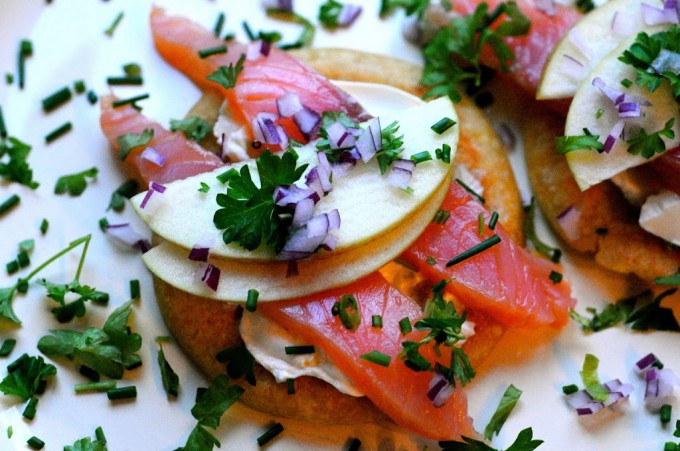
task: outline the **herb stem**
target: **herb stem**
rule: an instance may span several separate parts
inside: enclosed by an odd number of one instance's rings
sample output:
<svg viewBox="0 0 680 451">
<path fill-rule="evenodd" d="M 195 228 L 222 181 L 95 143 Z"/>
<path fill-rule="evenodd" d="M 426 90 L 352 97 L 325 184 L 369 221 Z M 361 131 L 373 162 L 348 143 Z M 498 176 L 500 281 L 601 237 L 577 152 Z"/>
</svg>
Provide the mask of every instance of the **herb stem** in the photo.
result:
<svg viewBox="0 0 680 451">
<path fill-rule="evenodd" d="M 86 243 L 81 258 L 76 275 L 75 279 L 78 280 L 83 264 L 84 260 L 84 256 L 86 252 L 91 238 L 91 234 L 89 234 L 80 238 L 79 238 L 72 242 L 67 247 L 51 257 L 33 270 L 27 277 L 23 279 L 26 282 L 30 281 L 32 277 L 33 277 L 43 269 L 70 251 L 74 249 L 82 243 Z"/>
</svg>

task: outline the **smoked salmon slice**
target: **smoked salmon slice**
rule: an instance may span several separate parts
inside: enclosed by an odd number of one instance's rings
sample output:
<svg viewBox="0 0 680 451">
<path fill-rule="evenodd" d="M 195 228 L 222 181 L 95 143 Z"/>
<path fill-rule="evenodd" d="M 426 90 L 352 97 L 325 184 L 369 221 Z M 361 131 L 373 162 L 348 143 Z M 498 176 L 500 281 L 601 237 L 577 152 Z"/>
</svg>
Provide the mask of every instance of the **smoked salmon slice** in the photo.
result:
<svg viewBox="0 0 680 451">
<path fill-rule="evenodd" d="M 133 149 L 122 162 L 125 172 L 140 183 L 140 186 L 145 187 L 152 181 L 163 184 L 213 170 L 225 164 L 214 154 L 205 150 L 201 146 L 186 138 L 181 132 L 170 132 L 160 124 L 147 118 L 133 107 L 129 105 L 118 107 L 113 107 L 114 97 L 102 97 L 100 101 L 101 109 L 100 124 L 103 131 L 116 153 L 119 151 L 117 137 L 131 133 L 140 134 L 147 130 L 153 130 L 154 134 L 148 145 Z M 146 147 L 151 147 L 164 158 L 165 162 L 161 165 L 144 158 L 141 153 Z"/>
<path fill-rule="evenodd" d="M 532 327 L 550 325 L 557 328 L 563 327 L 569 319 L 568 311 L 576 302 L 570 295 L 570 287 L 566 280 L 556 283 L 550 279 L 551 271 L 559 272 L 557 265 L 543 258 L 538 257 L 512 242 L 499 223 L 491 230 L 488 225 L 491 216 L 479 202 L 457 183 L 452 183 L 440 209 L 450 214 L 449 218 L 442 224 L 431 222 L 418 239 L 401 255 L 401 259 L 417 268 L 419 272 L 434 283 L 444 279 L 449 281 L 446 289 L 468 308 L 483 312 L 509 327 Z M 445 265 L 455 257 L 473 248 L 495 235 L 501 239 L 498 243 L 475 255 L 449 267 Z M 480 236 L 478 219 L 481 214 L 485 219 L 485 225 Z"/>
<path fill-rule="evenodd" d="M 373 403 L 398 424 L 425 437 L 437 440 L 445 440 L 475 435 L 471 419 L 467 414 L 467 400 L 458 387 L 452 397 L 440 407 L 435 407 L 427 396 L 433 373 L 426 371 L 417 372 L 407 367 L 398 355 L 402 350 L 401 343 L 408 340 L 417 341 L 424 336 L 425 332 L 415 330 L 405 335 L 400 330 L 399 322 L 404 318 L 409 318 L 411 325 L 423 317 L 422 309 L 412 300 L 402 294 L 376 272 L 349 285 L 293 301 L 258 304 L 258 312 L 286 327 L 290 331 L 324 351 L 334 363 Z M 332 312 L 333 305 L 345 294 L 354 295 L 358 302 L 361 322 L 355 330 L 348 330 Z M 362 359 L 361 355 L 376 351 L 391 357 L 387 367 Z M 451 350 L 441 345 L 439 362 L 450 367 Z M 382 328 L 372 326 L 372 315 L 382 315 Z"/>
<path fill-rule="evenodd" d="M 248 125 L 260 113 L 278 113 L 276 101 L 287 93 L 297 93 L 302 105 L 320 115 L 325 111 L 342 112 L 359 122 L 371 118 L 360 104 L 342 90 L 336 87 L 314 69 L 274 46 L 268 48 L 268 54 L 244 61 L 242 70 L 237 78 L 235 88 L 229 89 L 206 78 L 223 66 L 235 65 L 241 55 L 248 54 L 247 45 L 233 41 L 227 43 L 228 52 L 204 58 L 199 57 L 199 51 L 225 45 L 225 41 L 215 37 L 213 33 L 190 20 L 183 17 L 167 15 L 164 9 L 155 7 L 151 14 L 151 28 L 156 49 L 165 60 L 187 76 L 201 89 L 219 92 L 228 101 L 235 120 Z M 292 120 L 284 120 L 280 122 L 290 137 L 302 142 L 307 141 Z"/>
</svg>

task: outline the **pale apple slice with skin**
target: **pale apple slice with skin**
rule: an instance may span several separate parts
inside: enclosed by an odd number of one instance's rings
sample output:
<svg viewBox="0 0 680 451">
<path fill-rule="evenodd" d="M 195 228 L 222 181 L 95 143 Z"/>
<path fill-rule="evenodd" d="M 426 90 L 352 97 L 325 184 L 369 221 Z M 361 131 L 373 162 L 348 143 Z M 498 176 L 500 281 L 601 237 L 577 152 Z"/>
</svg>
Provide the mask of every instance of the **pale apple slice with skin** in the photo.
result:
<svg viewBox="0 0 680 451">
<path fill-rule="evenodd" d="M 614 126 L 620 120 L 616 106 L 597 88 L 592 85 L 592 80 L 598 77 L 608 86 L 647 99 L 652 106 L 643 106 L 643 114 L 641 118 L 627 119 L 628 123 L 643 128 L 648 134 L 661 130 L 670 118 L 676 118 L 672 128 L 675 134 L 673 139 L 663 138 L 667 149 L 680 145 L 680 115 L 677 103 L 673 97 L 668 84 L 664 82 L 657 90 L 651 93 L 644 87 L 633 84 L 628 88 L 624 88 L 621 84 L 622 79 L 634 81 L 636 77 L 634 68 L 621 62 L 617 59 L 635 41 L 635 36 L 624 41 L 606 56 L 601 61 L 582 83 L 571 104 L 567 118 L 564 135 L 571 136 L 584 135 L 584 129 L 588 129 L 593 135 L 598 135 L 600 142 L 604 142 Z M 649 159 L 628 152 L 628 143 L 619 137 L 609 153 L 599 153 L 595 150 L 587 149 L 575 150 L 565 154 L 570 168 L 579 187 L 584 190 L 629 168 L 646 163 Z M 661 27 L 650 31 L 650 34 L 665 29 Z"/>
<path fill-rule="evenodd" d="M 429 151 L 433 159 L 416 165 L 410 184 L 411 193 L 388 184 L 385 176 L 381 175 L 375 158 L 365 164 L 360 162 L 345 176 L 334 181 L 332 191 L 315 206 L 315 214 L 325 213 L 337 208 L 341 219 L 341 227 L 332 233 L 339 239 L 334 252 L 321 254 L 318 258 L 342 253 L 361 246 L 401 225 L 412 218 L 451 175 L 452 165 L 435 158 L 435 150 L 446 144 L 451 146 L 453 160 L 458 140 L 458 124 L 441 134 L 435 133 L 430 127 L 444 117 L 457 121 L 455 109 L 449 100 L 443 98 L 426 103 L 406 93 L 414 107 L 380 115 L 381 126 L 385 127 L 395 120 L 399 123 L 398 135 L 404 136 L 404 149 L 400 157 L 407 159 L 418 152 Z M 142 218 L 156 234 L 180 247 L 189 249 L 208 238 L 215 238 L 215 245 L 211 249 L 211 255 L 227 259 L 248 260 L 272 260 L 276 258 L 274 252 L 263 246 L 250 252 L 235 243 L 225 244 L 213 222 L 213 216 L 218 207 L 215 199 L 217 194 L 225 191 L 225 187 L 215 177 L 230 168 L 229 167 L 168 184 L 163 194 L 155 194 L 144 209 L 140 208 L 144 192 L 131 200 Z M 315 146 L 306 146 L 297 150 L 299 157 L 298 164 L 310 163 L 310 167 L 318 164 Z M 380 91 L 389 98 L 395 96 L 395 88 L 373 85 L 373 89 Z M 238 169 L 245 163 L 250 166 L 255 184 L 259 183 L 254 161 L 232 165 Z M 198 192 L 202 182 L 210 187 L 209 192 Z"/>
<path fill-rule="evenodd" d="M 281 261 L 257 261 L 211 258 L 209 262 L 219 268 L 221 274 L 217 291 L 210 290 L 196 275 L 202 264 L 188 259 L 188 250 L 167 242 L 162 243 L 143 254 L 142 259 L 151 272 L 160 279 L 185 292 L 204 297 L 224 301 L 245 302 L 250 288 L 259 292 L 258 302 L 262 302 L 296 298 L 340 286 L 346 285 L 382 267 L 397 256 L 420 235 L 436 214 L 448 190 L 450 182 L 450 177 L 441 183 L 417 211 L 396 227 L 383 233 L 374 235 L 373 239 L 367 243 L 340 253 L 328 252 L 325 259 L 311 258 L 297 261 L 298 276 L 287 277 L 288 263 Z"/>
<path fill-rule="evenodd" d="M 654 7 L 662 8 L 664 3 L 657 0 L 612 0 L 583 16 L 564 36 L 555 47 L 548 58 L 537 91 L 537 100 L 569 98 L 573 97 L 586 76 L 599 62 L 602 58 L 619 45 L 621 41 L 640 32 L 653 29 L 643 21 L 642 3 L 646 3 Z"/>
</svg>

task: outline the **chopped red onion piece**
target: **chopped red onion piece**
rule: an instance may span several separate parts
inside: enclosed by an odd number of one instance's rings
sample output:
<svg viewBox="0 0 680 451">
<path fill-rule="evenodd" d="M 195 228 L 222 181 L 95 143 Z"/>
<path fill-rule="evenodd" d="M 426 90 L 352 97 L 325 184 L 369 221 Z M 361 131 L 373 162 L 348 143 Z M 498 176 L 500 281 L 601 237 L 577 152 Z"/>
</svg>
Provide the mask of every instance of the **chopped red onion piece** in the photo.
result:
<svg viewBox="0 0 680 451">
<path fill-rule="evenodd" d="M 218 286 L 221 272 L 220 269 L 209 263 L 203 263 L 199 268 L 197 272 L 197 278 L 199 279 L 209 288 L 214 291 L 217 291 Z"/>
<path fill-rule="evenodd" d="M 397 159 L 393 162 L 392 166 L 393 168 L 397 168 L 402 169 L 413 172 L 416 166 L 415 162 L 409 159 Z"/>
<path fill-rule="evenodd" d="M 122 223 L 120 224 L 111 224 L 107 225 L 106 230 L 107 234 L 119 242 L 123 244 L 139 250 L 145 253 L 150 247 L 147 240 L 142 236 L 128 223 Z"/>
<path fill-rule="evenodd" d="M 381 126 L 379 117 L 375 117 L 361 133 L 356 141 L 356 148 L 363 162 L 367 162 L 381 149 L 382 145 Z"/>
<path fill-rule="evenodd" d="M 591 44 L 587 41 L 585 37 L 579 28 L 572 28 L 568 35 L 568 39 L 570 40 L 583 56 L 590 60 L 592 56 L 592 49 Z"/>
<path fill-rule="evenodd" d="M 303 226 L 306 222 L 310 220 L 313 215 L 313 211 L 315 202 L 311 198 L 307 198 L 301 200 L 296 204 L 292 221 L 292 227 L 299 227 Z"/>
<path fill-rule="evenodd" d="M 641 111 L 640 104 L 636 102 L 621 102 L 618 106 L 619 118 L 624 118 L 641 117 Z"/>
<path fill-rule="evenodd" d="M 319 114 L 303 105 L 302 109 L 293 114 L 294 121 L 302 133 L 308 138 L 310 138 L 315 135 L 318 130 L 319 125 L 321 121 L 321 117 Z"/>
<path fill-rule="evenodd" d="M 293 0 L 263 0 L 262 3 L 265 9 L 274 9 L 287 11 L 292 12 L 293 10 Z"/>
<path fill-rule="evenodd" d="M 151 189 L 161 194 L 165 192 L 166 188 L 166 186 L 165 186 L 153 181 L 151 181 L 150 184 L 150 189 Z"/>
<path fill-rule="evenodd" d="M 331 169 L 332 179 L 337 180 L 349 174 L 355 165 L 355 162 L 337 162 L 332 165 Z"/>
<path fill-rule="evenodd" d="M 340 215 L 338 209 L 333 209 L 327 213 L 327 215 L 329 222 L 328 230 L 331 231 L 337 230 L 340 228 L 341 222 Z"/>
<path fill-rule="evenodd" d="M 152 181 L 149 185 L 149 190 L 145 194 L 144 198 L 140 204 L 140 209 L 144 209 L 154 193 L 157 192 L 161 194 L 165 192 L 166 188 L 165 186 Z"/>
<path fill-rule="evenodd" d="M 387 177 L 387 183 L 392 186 L 402 189 L 407 189 L 409 185 L 412 175 L 412 171 L 403 168 L 392 166 L 390 171 Z"/>
<path fill-rule="evenodd" d="M 636 362 L 634 369 L 637 375 L 643 375 L 650 369 L 654 367 L 658 367 L 661 362 L 653 353 L 649 353 Z"/>
<path fill-rule="evenodd" d="M 550 17 L 554 17 L 556 13 L 556 5 L 554 0 L 534 0 L 534 5 L 537 9 L 545 14 Z"/>
<path fill-rule="evenodd" d="M 606 407 L 614 408 L 619 401 L 627 399 L 634 389 L 631 384 L 624 384 L 618 378 L 602 384 L 609 392 L 606 402 L 600 402 L 595 400 L 583 389 L 571 394 L 565 396 L 567 403 L 576 411 L 579 416 L 591 415 L 600 411 Z"/>
<path fill-rule="evenodd" d="M 330 177 L 331 173 L 329 169 L 321 166 L 316 166 L 307 174 L 306 179 L 306 185 L 317 192 L 319 196 L 323 196 L 332 190 L 332 185 L 330 181 Z"/>
<path fill-rule="evenodd" d="M 606 139 L 603 146 L 603 152 L 608 153 L 610 152 L 614 145 L 621 135 L 623 130 L 624 124 L 623 120 L 619 120 L 613 127 Z"/>
<path fill-rule="evenodd" d="M 286 144 L 287 142 L 287 135 L 285 138 L 280 135 L 280 131 L 285 135 L 282 128 L 277 128 L 275 122 L 279 117 L 275 114 L 271 113 L 259 112 L 252 121 L 251 124 L 255 140 L 271 145 L 281 145 L 285 139 Z"/>
<path fill-rule="evenodd" d="M 287 134 L 285 130 L 281 125 L 277 125 L 276 128 L 280 141 L 279 145 L 280 145 L 281 149 L 287 149 L 289 145 L 289 139 Z"/>
<path fill-rule="evenodd" d="M 336 248 L 338 243 L 338 238 L 334 235 L 332 235 L 328 234 L 320 246 L 323 249 L 327 251 L 331 251 L 335 249 Z"/>
<path fill-rule="evenodd" d="M 273 196 L 276 204 L 280 206 L 285 206 L 294 205 L 305 199 L 311 199 L 314 205 L 320 199 L 318 195 L 314 190 L 307 188 L 301 188 L 296 185 L 280 185 L 275 188 Z"/>
<path fill-rule="evenodd" d="M 338 26 L 350 26 L 357 18 L 362 11 L 362 7 L 358 5 L 348 4 L 344 4 L 340 13 L 338 16 Z"/>
<path fill-rule="evenodd" d="M 671 51 L 666 49 L 661 49 L 656 57 L 650 64 L 650 65 L 658 75 L 659 74 L 669 71 L 677 75 L 680 73 L 680 54 Z"/>
<path fill-rule="evenodd" d="M 193 246 L 189 254 L 188 259 L 195 261 L 207 262 L 210 253 L 210 249 L 214 246 L 215 241 L 215 237 L 207 237 L 202 239 Z"/>
<path fill-rule="evenodd" d="M 608 98 L 616 105 L 622 102 L 624 98 L 624 93 L 605 84 L 605 82 L 599 77 L 595 77 L 592 81 L 592 85 L 596 87 Z"/>
<path fill-rule="evenodd" d="M 427 395 L 428 399 L 437 407 L 441 407 L 453 395 L 455 388 L 446 379 L 441 373 L 437 372 L 429 382 Z"/>
<path fill-rule="evenodd" d="M 567 238 L 571 240 L 579 239 L 580 235 L 580 229 L 579 225 L 581 216 L 581 211 L 577 208 L 573 206 L 569 206 L 556 217 L 557 221 Z"/>
<path fill-rule="evenodd" d="M 276 100 L 277 107 L 278 113 L 281 117 L 287 118 L 292 116 L 299 111 L 303 109 L 303 107 L 300 101 L 298 94 L 293 92 L 288 92 Z"/>
<path fill-rule="evenodd" d="M 142 159 L 150 162 L 159 167 L 161 167 L 165 164 L 166 158 L 152 147 L 147 147 L 142 151 L 141 156 Z"/>
<path fill-rule="evenodd" d="M 517 137 L 512 127 L 511 127 L 507 122 L 503 121 L 496 124 L 495 129 L 501 140 L 506 147 L 510 150 L 514 150 L 516 146 L 517 142 Z"/>
<path fill-rule="evenodd" d="M 579 80 L 583 78 L 586 74 L 585 68 L 584 64 L 572 56 L 570 55 L 564 54 L 561 60 L 560 72 L 565 75 L 569 76 L 571 78 Z"/>
<path fill-rule="evenodd" d="M 611 24 L 611 31 L 618 35 L 623 37 L 632 35 L 636 31 L 635 22 L 636 18 L 634 15 L 621 13 L 617 11 L 614 14 Z"/>
<path fill-rule="evenodd" d="M 652 366 L 645 374 L 646 385 L 645 396 L 645 404 L 650 411 L 659 411 L 664 404 L 672 404 L 674 399 L 674 386 L 680 382 L 671 369 L 659 369 Z"/>
<path fill-rule="evenodd" d="M 678 14 L 675 8 L 674 2 L 666 2 L 663 9 L 661 9 L 643 2 L 641 5 L 642 13 L 645 24 L 650 25 L 655 25 L 669 23 L 678 23 Z"/>
<path fill-rule="evenodd" d="M 329 222 L 327 214 L 321 214 L 311 218 L 306 224 L 307 233 L 307 237 L 310 238 L 324 237 L 328 234 L 329 230 Z"/>
<path fill-rule="evenodd" d="M 253 42 L 249 44 L 246 50 L 246 59 L 250 61 L 256 60 L 263 56 L 267 57 L 269 55 L 271 48 L 271 44 L 264 40 L 259 40 Z"/>
<path fill-rule="evenodd" d="M 339 121 L 336 122 L 327 127 L 326 126 L 326 131 L 331 149 L 349 148 L 354 146 L 356 139 L 354 135 Z"/>
</svg>

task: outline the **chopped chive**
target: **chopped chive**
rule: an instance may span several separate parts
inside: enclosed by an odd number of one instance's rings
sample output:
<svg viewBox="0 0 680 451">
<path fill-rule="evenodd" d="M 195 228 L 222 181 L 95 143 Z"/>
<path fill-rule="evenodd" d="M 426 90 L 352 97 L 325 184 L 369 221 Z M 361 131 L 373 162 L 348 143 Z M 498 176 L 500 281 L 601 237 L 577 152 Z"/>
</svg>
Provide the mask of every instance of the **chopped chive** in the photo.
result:
<svg viewBox="0 0 680 451">
<path fill-rule="evenodd" d="M 483 212 L 478 214 L 478 235 L 481 237 L 483 235 L 484 229 L 484 214 Z"/>
<path fill-rule="evenodd" d="M 42 100 L 42 108 L 45 113 L 53 111 L 62 105 L 70 100 L 72 96 L 70 89 L 66 86 L 65 86 Z"/>
<path fill-rule="evenodd" d="M 27 57 L 32 56 L 33 50 L 32 41 L 24 39 L 20 41 L 18 59 L 18 68 L 17 72 L 18 78 L 18 84 L 19 88 L 23 90 L 25 83 L 25 61 Z"/>
<path fill-rule="evenodd" d="M 6 263 L 6 273 L 10 275 L 16 273 L 20 268 L 18 261 L 16 259 Z"/>
<path fill-rule="evenodd" d="M 16 343 L 16 339 L 10 338 L 6 338 L 8 339 L 5 339 L 0 347 L 0 357 L 5 357 L 9 356 L 15 347 Z"/>
<path fill-rule="evenodd" d="M 107 394 L 116 388 L 116 380 L 105 380 L 101 381 L 80 383 L 74 385 L 74 389 L 75 393 L 94 392 L 107 392 Z M 110 394 L 108 399 L 122 399 L 120 398 L 112 398 Z M 127 389 L 129 387 L 122 387 Z"/>
<path fill-rule="evenodd" d="M 116 400 L 136 398 L 137 394 L 136 386 L 131 385 L 123 387 L 116 388 L 112 388 L 107 391 L 107 396 L 109 400 Z"/>
<path fill-rule="evenodd" d="M 424 151 L 416 154 L 414 154 L 410 157 L 411 161 L 415 162 L 417 164 L 427 161 L 428 161 L 432 160 L 432 156 L 429 151 Z"/>
<path fill-rule="evenodd" d="M 13 434 L 13 429 L 11 425 L 7 427 L 7 438 L 10 439 L 12 438 Z"/>
<path fill-rule="evenodd" d="M 380 315 L 372 315 L 372 327 L 381 328 L 383 327 L 382 316 Z"/>
<path fill-rule="evenodd" d="M 435 150 L 435 154 L 436 158 L 444 162 L 445 163 L 450 164 L 451 162 L 451 146 L 447 144 L 443 144 L 442 147 Z"/>
<path fill-rule="evenodd" d="M 92 90 L 89 90 L 87 94 L 87 99 L 89 103 L 93 105 L 98 101 L 98 97 L 96 93 Z"/>
<path fill-rule="evenodd" d="M 278 435 L 284 430 L 282 424 L 277 422 L 271 427 L 263 434 L 257 438 L 257 442 L 260 447 L 264 446 L 264 445 L 270 441 Z"/>
<path fill-rule="evenodd" d="M 446 222 L 449 218 L 451 213 L 448 211 L 439 209 L 437 212 L 434 216 L 432 222 L 436 224 L 442 225 L 446 223 Z"/>
<path fill-rule="evenodd" d="M 210 187 L 207 183 L 203 182 L 200 182 L 201 187 L 198 190 L 198 191 L 203 193 L 207 193 L 210 191 Z"/>
<path fill-rule="evenodd" d="M 104 232 L 106 232 L 109 225 L 109 224 L 108 220 L 104 217 L 99 220 L 99 225 L 100 229 Z"/>
<path fill-rule="evenodd" d="M 17 257 L 17 261 L 20 267 L 24 268 L 30 265 L 30 258 L 27 253 L 28 252 L 22 251 L 18 253 Z"/>
<path fill-rule="evenodd" d="M 35 436 L 31 436 L 27 441 L 28 446 L 32 449 L 36 450 L 40 450 L 41 449 L 45 446 L 45 442 Z"/>
<path fill-rule="evenodd" d="M 125 76 L 111 76 L 106 79 L 108 85 L 116 86 L 127 85 L 143 85 L 143 80 L 142 76 L 135 75 L 133 76 L 127 75 Z"/>
<path fill-rule="evenodd" d="M 436 265 L 437 263 L 436 259 L 432 256 L 428 256 L 425 262 L 429 265 Z"/>
<path fill-rule="evenodd" d="M 368 361 L 385 367 L 389 366 L 391 359 L 391 357 L 381 352 L 375 350 L 368 353 L 361 355 L 360 358 Z"/>
<path fill-rule="evenodd" d="M 220 183 L 225 184 L 230 181 L 233 177 L 238 176 L 239 176 L 239 172 L 236 169 L 232 168 L 217 176 L 216 178 Z"/>
<path fill-rule="evenodd" d="M 18 246 L 20 251 L 29 252 L 33 249 L 35 244 L 35 240 L 31 239 L 27 239 L 21 241 Z"/>
<path fill-rule="evenodd" d="M 412 330 L 412 326 L 410 320 L 411 319 L 407 317 L 400 319 L 399 324 L 400 330 L 403 335 L 405 335 L 411 332 Z"/>
<path fill-rule="evenodd" d="M 111 25 L 107 28 L 104 32 L 107 36 L 112 37 L 116 29 L 122 20 L 124 16 L 124 12 L 120 12 L 115 18 Z"/>
<path fill-rule="evenodd" d="M 48 144 L 54 141 L 65 134 L 72 130 L 72 122 L 68 121 L 46 135 L 44 139 L 46 144 Z"/>
<path fill-rule="evenodd" d="M 106 444 L 107 442 L 103 429 L 100 425 L 95 430 L 95 436 L 98 441 L 102 444 Z"/>
<path fill-rule="evenodd" d="M 35 416 L 38 402 L 39 398 L 32 396 L 26 406 L 22 414 L 23 417 L 28 419 L 29 420 L 33 420 Z"/>
<path fill-rule="evenodd" d="M 256 312 L 256 307 L 259 295 L 258 291 L 254 289 L 249 289 L 248 291 L 246 304 L 245 307 L 248 311 L 252 312 Z"/>
<path fill-rule="evenodd" d="M 14 75 L 10 73 L 6 73 L 5 76 L 5 80 L 7 85 L 11 85 L 14 81 Z"/>
<path fill-rule="evenodd" d="M 136 63 L 129 63 L 124 65 L 123 66 L 123 70 L 126 76 L 141 76 L 142 74 L 142 69 L 140 65 Z"/>
<path fill-rule="evenodd" d="M 621 85 L 627 88 L 629 88 L 631 87 L 633 83 L 631 80 L 627 79 L 624 79 L 620 81 Z"/>
<path fill-rule="evenodd" d="M 78 368 L 79 373 L 94 382 L 98 382 L 100 379 L 100 374 L 96 371 L 88 366 L 84 365 L 79 365 Z"/>
<path fill-rule="evenodd" d="M 0 139 L 5 139 L 8 135 L 2 111 L 2 107 L 0 105 Z"/>
<path fill-rule="evenodd" d="M 217 18 L 213 31 L 214 31 L 214 35 L 215 37 L 219 37 L 221 35 L 223 27 L 225 20 L 225 14 L 221 12 L 220 12 Z"/>
<path fill-rule="evenodd" d="M 457 178 L 454 180 L 470 194 L 474 197 L 478 199 L 482 204 L 485 204 L 485 198 L 476 192 L 464 182 L 461 179 Z"/>
<path fill-rule="evenodd" d="M 171 336 L 157 336 L 155 340 L 157 344 L 166 343 L 173 343 L 174 341 L 173 337 Z"/>
<path fill-rule="evenodd" d="M 495 234 L 469 249 L 456 256 L 450 260 L 446 263 L 446 267 L 450 267 L 478 254 L 499 243 L 500 243 L 501 239 L 499 236 Z"/>
<path fill-rule="evenodd" d="M 18 195 L 14 194 L 0 204 L 0 215 L 6 214 L 8 212 L 17 205 L 18 205 L 20 201 L 20 197 Z"/>
<path fill-rule="evenodd" d="M 286 355 L 292 355 L 311 354 L 315 352 L 315 349 L 313 345 L 302 345 L 300 346 L 286 346 L 284 349 Z"/>
<path fill-rule="evenodd" d="M 114 101 L 111 105 L 115 108 L 127 105 L 131 105 L 138 110 L 139 108 L 136 104 L 136 102 L 147 99 L 151 96 L 147 93 L 148 94 L 144 94 L 125 99 Z"/>
<path fill-rule="evenodd" d="M 47 219 L 45 217 L 41 222 L 39 230 L 40 230 L 41 234 L 43 234 L 43 235 L 47 232 L 49 225 L 49 223 Z"/>
<path fill-rule="evenodd" d="M 296 381 L 292 378 L 288 378 L 286 381 L 287 387 L 287 393 L 290 395 L 295 394 L 295 386 L 294 381 Z"/>
<path fill-rule="evenodd" d="M 660 413 L 660 420 L 662 424 L 666 424 L 670 422 L 671 418 L 672 408 L 672 406 L 668 404 L 664 404 L 661 408 Z"/>
<path fill-rule="evenodd" d="M 74 83 L 73 87 L 74 91 L 78 94 L 83 94 L 86 90 L 86 86 L 84 81 L 82 80 L 75 80 Z"/>
<path fill-rule="evenodd" d="M 663 451 L 678 451 L 680 448 L 680 444 L 677 444 L 673 442 L 666 442 L 664 445 Z"/>
<path fill-rule="evenodd" d="M 360 449 L 361 445 L 361 440 L 355 437 L 356 438 L 352 438 L 347 447 L 347 451 L 357 451 Z"/>
<path fill-rule="evenodd" d="M 124 366 L 125 370 L 132 370 L 142 366 L 142 362 L 141 360 L 137 360 L 137 361 L 130 364 Z"/>
<path fill-rule="evenodd" d="M 28 281 L 25 279 L 21 279 L 21 278 L 17 280 L 16 288 L 18 292 L 22 293 L 26 293 L 28 290 Z"/>
<path fill-rule="evenodd" d="M 223 54 L 227 53 L 227 47 L 224 45 L 219 45 L 221 46 L 217 46 L 204 49 L 198 51 L 198 56 L 202 59 L 218 54 Z"/>
<path fill-rule="evenodd" d="M 566 385 L 562 387 L 562 392 L 566 395 L 572 394 L 578 391 L 579 390 L 577 385 L 575 384 L 569 384 L 571 385 Z"/>
<path fill-rule="evenodd" d="M 358 301 L 354 295 L 343 295 L 339 304 L 339 308 L 338 315 L 343 325 L 349 330 L 356 330 L 361 323 L 360 308 Z"/>
<path fill-rule="evenodd" d="M 563 279 L 563 275 L 557 271 L 551 270 L 550 274 L 549 275 L 549 279 L 555 284 L 560 283 Z"/>
<path fill-rule="evenodd" d="M 499 218 L 499 216 L 498 212 L 494 211 L 492 214 L 488 224 L 488 226 L 490 230 L 494 230 L 496 225 Z"/>
<path fill-rule="evenodd" d="M 431 127 L 432 130 L 438 134 L 441 134 L 456 124 L 456 122 L 448 117 L 444 117 L 437 122 L 433 125 Z"/>
<path fill-rule="evenodd" d="M 130 288 L 130 295 L 131 299 L 139 299 L 140 297 L 140 283 L 138 279 L 132 279 L 134 280 L 130 280 L 129 284 Z"/>
</svg>

